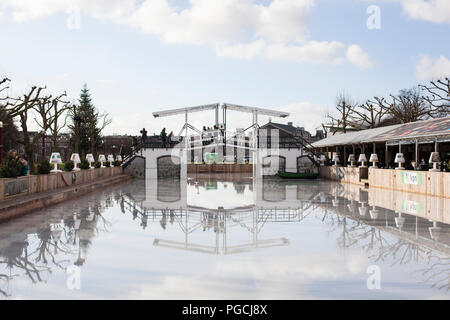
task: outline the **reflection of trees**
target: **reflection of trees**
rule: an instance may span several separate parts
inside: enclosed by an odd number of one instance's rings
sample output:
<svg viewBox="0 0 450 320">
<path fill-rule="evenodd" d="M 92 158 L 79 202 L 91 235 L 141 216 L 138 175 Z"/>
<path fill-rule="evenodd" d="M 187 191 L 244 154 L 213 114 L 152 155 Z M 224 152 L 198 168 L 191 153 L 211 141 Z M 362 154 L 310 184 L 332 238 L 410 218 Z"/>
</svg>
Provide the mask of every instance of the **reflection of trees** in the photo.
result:
<svg viewBox="0 0 450 320">
<path fill-rule="evenodd" d="M 444 289 L 449 292 L 450 288 L 450 257 L 444 257 L 433 255 L 428 258 L 429 267 L 418 271 L 425 277 L 424 282 L 432 282 L 432 288 L 437 288 L 440 290 Z"/>
<path fill-rule="evenodd" d="M 61 269 L 65 269 L 66 268 L 61 264 L 65 262 L 67 263 L 70 261 L 67 259 L 58 262 L 56 257 L 59 252 L 66 254 L 70 254 L 70 249 L 66 248 L 62 242 L 60 242 L 59 236 L 56 236 L 56 233 L 60 233 L 58 229 L 55 229 L 52 234 L 50 226 L 48 226 L 40 231 L 38 234 L 38 237 L 40 241 L 37 247 L 35 252 L 32 253 L 32 255 L 37 254 L 35 261 L 44 263 L 46 266 L 48 263 L 47 257 L 49 256 L 53 264 Z M 52 253 L 51 247 L 54 251 Z"/>
<path fill-rule="evenodd" d="M 57 219 L 58 223 L 53 223 L 54 217 L 36 214 L 35 221 L 46 221 L 40 225 L 32 225 L 21 234 L 10 233 L 6 238 L 18 239 L 8 243 L 4 241 L 0 242 L 0 265 L 3 269 L 0 273 L 0 295 L 5 297 L 9 296 L 7 288 L 11 280 L 18 277 L 25 276 L 34 283 L 45 282 L 45 276 L 52 273 L 53 267 L 65 271 L 71 260 L 75 260 L 74 264 L 82 265 L 86 258 L 86 252 L 96 234 L 100 232 L 107 232 L 111 224 L 102 214 L 105 209 L 112 206 L 114 200 L 120 201 L 121 196 L 114 198 L 110 196 L 98 200 L 98 196 L 85 207 L 73 213 L 68 213 Z M 1 246 L 2 242 L 7 245 Z"/>
<path fill-rule="evenodd" d="M 339 232 L 339 236 L 337 239 L 338 246 L 345 249 L 359 244 L 363 241 L 368 241 L 359 247 L 360 248 L 367 252 L 378 246 L 382 246 L 387 242 L 382 236 L 381 231 L 376 229 L 376 228 L 365 225 L 358 221 L 355 221 L 344 216 L 344 217 L 334 214 L 330 214 L 326 211 L 322 219 L 322 221 L 330 227 L 328 233 L 330 234 L 335 232 Z"/>
<path fill-rule="evenodd" d="M 42 282 L 41 272 L 46 271 L 50 271 L 50 268 L 46 266 L 38 265 L 32 262 L 32 256 L 28 252 L 28 248 L 29 242 L 24 240 L 25 241 L 17 241 L 13 242 L 7 247 L 1 250 L 0 254 L 3 258 L 0 262 L 0 264 L 5 265 L 10 272 L 10 276 L 3 274 L 0 277 L 8 283 L 13 278 L 20 275 L 12 275 L 12 270 L 17 269 L 22 270 L 27 277 L 34 283 L 38 282 Z M 0 289 L 0 291 L 3 295 L 8 296 L 4 289 Z"/>
<path fill-rule="evenodd" d="M 0 274 L 0 278 L 1 282 L 5 282 L 8 283 L 10 279 L 10 277 L 8 275 L 4 274 Z M 7 292 L 2 289 L 1 290 L 1 285 L 0 287 L 0 295 L 5 296 L 3 297 L 7 297 L 9 296 Z"/>
<path fill-rule="evenodd" d="M 397 233 L 390 241 L 382 234 L 385 234 L 381 224 L 379 228 L 370 224 L 380 224 L 375 220 L 371 221 L 353 217 L 347 217 L 351 213 L 344 207 L 341 206 L 335 211 L 343 214 L 329 214 L 327 209 L 325 209 L 322 221 L 329 226 L 329 233 L 338 233 L 337 242 L 339 247 L 344 249 L 353 248 L 363 249 L 367 253 L 369 259 L 375 262 L 386 262 L 391 261 L 390 266 L 411 264 L 412 263 L 425 262 L 427 266 L 414 272 L 416 274 L 420 274 L 423 282 L 430 283 L 432 288 L 450 290 L 450 258 L 437 255 L 434 250 L 424 245 L 418 244 L 398 236 Z M 387 211 L 383 221 L 388 221 L 388 215 Z M 393 219 L 393 215 L 389 218 Z"/>
<path fill-rule="evenodd" d="M 378 247 L 378 251 L 369 258 L 374 258 L 374 262 L 383 261 L 389 257 L 391 257 L 393 261 L 390 266 L 405 264 L 408 264 L 413 262 L 417 262 L 421 260 L 426 260 L 427 257 L 432 251 L 421 246 L 414 244 L 402 239 L 398 239 L 393 243 Z"/>
</svg>

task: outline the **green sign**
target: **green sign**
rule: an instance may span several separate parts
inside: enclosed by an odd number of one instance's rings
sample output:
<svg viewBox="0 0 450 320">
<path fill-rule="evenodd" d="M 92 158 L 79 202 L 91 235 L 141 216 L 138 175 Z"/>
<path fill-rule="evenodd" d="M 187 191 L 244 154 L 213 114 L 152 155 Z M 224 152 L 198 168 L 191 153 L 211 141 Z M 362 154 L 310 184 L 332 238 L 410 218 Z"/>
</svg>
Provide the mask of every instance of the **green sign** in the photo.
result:
<svg viewBox="0 0 450 320">
<path fill-rule="evenodd" d="M 205 155 L 206 163 L 209 164 L 216 164 L 218 161 L 218 154 L 216 153 L 206 153 Z"/>
<path fill-rule="evenodd" d="M 402 183 L 404 184 L 421 185 L 422 179 L 421 173 L 415 172 L 414 172 L 405 171 L 401 172 Z"/>
<path fill-rule="evenodd" d="M 402 212 L 410 213 L 415 214 L 420 214 L 421 212 L 421 203 L 413 201 L 407 200 L 403 200 L 402 203 Z"/>
<path fill-rule="evenodd" d="M 215 182 L 207 182 L 206 185 L 206 190 L 217 190 L 218 188 L 218 186 L 217 181 L 213 181 Z"/>
</svg>

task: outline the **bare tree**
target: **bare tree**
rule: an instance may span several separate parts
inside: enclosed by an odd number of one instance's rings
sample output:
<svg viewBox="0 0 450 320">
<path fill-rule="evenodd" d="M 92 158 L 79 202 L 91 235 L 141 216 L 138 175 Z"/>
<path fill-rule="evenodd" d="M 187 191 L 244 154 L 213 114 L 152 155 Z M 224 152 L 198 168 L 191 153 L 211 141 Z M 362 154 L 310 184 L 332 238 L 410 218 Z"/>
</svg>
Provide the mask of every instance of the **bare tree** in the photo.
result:
<svg viewBox="0 0 450 320">
<path fill-rule="evenodd" d="M 98 137 L 101 137 L 102 133 L 106 127 L 112 123 L 112 119 L 111 119 L 109 114 L 107 113 L 97 113 L 98 121 L 99 119 L 99 124 L 97 128 L 96 127 Z"/>
<path fill-rule="evenodd" d="M 394 118 L 400 123 L 405 123 L 428 119 L 435 116 L 436 109 L 423 98 L 421 87 L 417 86 L 410 89 L 404 89 L 400 91 L 398 95 L 390 95 L 390 102 L 384 98 L 375 97 L 375 100 L 387 110 L 387 115 L 392 118 Z"/>
<path fill-rule="evenodd" d="M 428 94 L 423 96 L 423 99 L 429 103 L 434 109 L 435 107 L 435 112 L 437 117 L 445 117 L 450 115 L 450 81 L 448 77 L 446 77 L 445 80 L 440 79 L 436 81 L 430 81 L 430 86 L 420 85 L 420 87 Z"/>
<path fill-rule="evenodd" d="M 352 113 L 349 117 L 353 127 L 361 129 L 375 128 L 381 126 L 382 122 L 385 118 L 388 113 L 388 109 L 379 101 L 375 99 L 375 101 L 369 100 L 364 103 L 357 106 L 352 110 Z"/>
<path fill-rule="evenodd" d="M 16 124 L 15 123 L 14 118 L 10 117 L 7 108 L 11 103 L 10 99 L 8 95 L 3 95 L 4 92 L 9 89 L 9 85 L 10 79 L 4 78 L 0 80 L 0 120 L 3 124 L 3 142 L 4 150 L 8 150 L 16 147 L 17 139 L 19 135 Z"/>
<path fill-rule="evenodd" d="M 31 139 L 29 134 L 27 122 L 30 109 L 34 108 L 40 101 L 40 93 L 47 87 L 39 87 L 33 86 L 29 91 L 29 92 L 17 98 L 11 99 L 13 102 L 8 104 L 10 105 L 7 108 L 8 116 L 11 118 L 19 117 L 20 123 L 22 130 L 22 140 L 19 139 L 18 142 L 24 146 L 25 152 L 26 155 L 30 164 L 30 168 L 33 168 L 33 147 L 43 134 L 43 132 L 41 132 L 36 135 Z"/>
<path fill-rule="evenodd" d="M 48 96 L 41 98 L 38 102 L 33 108 L 37 113 L 40 117 L 35 117 L 34 120 L 44 133 L 49 129 L 55 151 L 59 150 L 58 149 L 58 137 L 62 130 L 66 125 L 67 117 L 62 117 L 64 113 L 68 111 L 70 107 L 68 101 L 64 101 L 63 98 L 67 96 L 66 91 L 64 93 L 56 97 Z M 64 119 L 62 125 L 60 119 Z"/>
<path fill-rule="evenodd" d="M 337 98 L 336 107 L 337 115 L 335 116 L 328 112 L 327 116 L 329 123 L 324 125 L 325 127 L 329 127 L 329 130 L 333 135 L 340 130 L 342 130 L 344 134 L 351 125 L 351 117 L 353 114 L 355 108 L 355 104 L 348 96 L 343 93 L 340 93 Z"/>
<path fill-rule="evenodd" d="M 0 93 L 9 89 L 9 86 L 7 85 L 10 81 L 10 79 L 5 77 L 6 78 L 0 79 Z M 9 98 L 7 97 L 0 97 L 0 101 L 5 101 Z"/>
</svg>

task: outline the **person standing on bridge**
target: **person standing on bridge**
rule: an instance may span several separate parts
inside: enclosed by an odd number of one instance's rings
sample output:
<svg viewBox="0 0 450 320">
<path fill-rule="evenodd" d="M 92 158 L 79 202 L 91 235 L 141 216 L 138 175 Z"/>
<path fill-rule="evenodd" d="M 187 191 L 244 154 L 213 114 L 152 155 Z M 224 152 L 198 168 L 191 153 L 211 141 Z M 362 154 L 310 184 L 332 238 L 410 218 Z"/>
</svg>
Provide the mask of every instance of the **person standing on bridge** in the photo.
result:
<svg viewBox="0 0 450 320">
<path fill-rule="evenodd" d="M 163 128 L 160 134 L 161 139 L 162 143 L 162 147 L 165 148 L 166 146 L 167 137 L 166 128 Z"/>
<path fill-rule="evenodd" d="M 205 142 L 206 134 L 206 130 L 207 130 L 205 126 L 203 126 L 203 129 L 201 135 L 202 144 L 204 147 L 206 143 Z"/>
<path fill-rule="evenodd" d="M 171 131 L 168 137 L 168 141 L 169 147 L 171 146 L 173 137 L 174 136 L 173 131 Z"/>
<path fill-rule="evenodd" d="M 145 128 L 143 128 L 140 132 L 142 135 L 142 143 L 145 144 L 147 139 L 147 132 Z"/>
</svg>

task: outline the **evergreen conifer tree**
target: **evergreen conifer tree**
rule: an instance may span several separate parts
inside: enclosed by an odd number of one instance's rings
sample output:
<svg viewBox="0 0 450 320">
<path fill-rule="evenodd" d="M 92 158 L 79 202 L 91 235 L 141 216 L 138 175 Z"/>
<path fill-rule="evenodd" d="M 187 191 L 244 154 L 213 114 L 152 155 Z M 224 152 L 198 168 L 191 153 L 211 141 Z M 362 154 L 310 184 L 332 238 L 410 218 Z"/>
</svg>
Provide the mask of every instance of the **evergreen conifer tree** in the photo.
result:
<svg viewBox="0 0 450 320">
<path fill-rule="evenodd" d="M 73 149 L 79 153 L 80 153 L 80 157 L 84 158 L 87 153 L 93 153 L 95 156 L 101 145 L 101 132 L 110 122 L 106 115 L 101 115 L 96 109 L 92 101 L 91 95 L 85 83 L 81 91 L 78 105 L 75 106 L 71 112 L 71 118 L 72 122 L 69 126 L 71 132 L 74 145 Z M 103 123 L 99 126 L 99 120 L 103 118 Z"/>
</svg>

